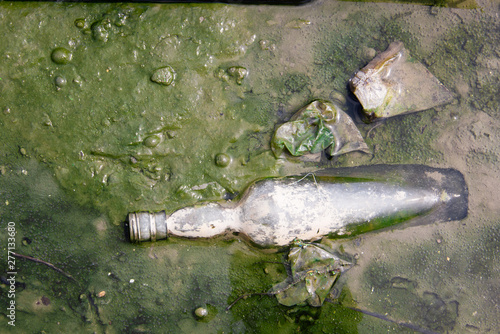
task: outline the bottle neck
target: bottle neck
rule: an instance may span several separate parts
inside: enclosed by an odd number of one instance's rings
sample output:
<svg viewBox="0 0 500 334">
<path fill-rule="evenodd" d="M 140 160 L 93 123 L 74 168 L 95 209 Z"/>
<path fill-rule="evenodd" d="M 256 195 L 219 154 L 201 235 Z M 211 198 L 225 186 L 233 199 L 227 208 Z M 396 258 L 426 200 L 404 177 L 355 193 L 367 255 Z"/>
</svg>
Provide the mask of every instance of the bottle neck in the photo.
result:
<svg viewBox="0 0 500 334">
<path fill-rule="evenodd" d="M 212 237 L 222 233 L 228 230 L 241 231 L 242 223 L 241 218 L 242 214 L 240 206 L 228 208 L 222 206 L 217 203 L 211 203 L 204 205 L 184 208 L 177 211 L 168 216 L 166 221 L 169 234 L 186 237 Z"/>
</svg>

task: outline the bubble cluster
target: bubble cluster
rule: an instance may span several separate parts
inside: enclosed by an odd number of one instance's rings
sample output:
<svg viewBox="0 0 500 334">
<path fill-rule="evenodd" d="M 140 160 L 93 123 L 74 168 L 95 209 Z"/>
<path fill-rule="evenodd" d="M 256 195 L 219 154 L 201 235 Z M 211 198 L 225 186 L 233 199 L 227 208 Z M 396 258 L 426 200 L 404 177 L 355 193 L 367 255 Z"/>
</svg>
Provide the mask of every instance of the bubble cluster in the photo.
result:
<svg viewBox="0 0 500 334">
<path fill-rule="evenodd" d="M 92 37 L 94 40 L 103 42 L 107 42 L 109 38 L 110 32 L 112 28 L 112 26 L 110 20 L 103 20 L 95 22 L 94 22 L 91 27 Z"/>
</svg>

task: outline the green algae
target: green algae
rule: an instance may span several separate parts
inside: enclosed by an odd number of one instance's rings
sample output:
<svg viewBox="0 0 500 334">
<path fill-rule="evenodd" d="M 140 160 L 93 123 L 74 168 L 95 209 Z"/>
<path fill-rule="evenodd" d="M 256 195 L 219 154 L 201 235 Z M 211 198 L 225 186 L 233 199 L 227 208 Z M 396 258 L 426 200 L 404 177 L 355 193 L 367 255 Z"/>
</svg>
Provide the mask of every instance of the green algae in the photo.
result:
<svg viewBox="0 0 500 334">
<path fill-rule="evenodd" d="M 213 175 L 218 173 L 218 167 L 213 162 L 213 157 L 249 131 L 257 134 L 263 130 L 257 123 L 270 125 L 269 110 L 260 109 L 263 99 L 230 105 L 226 102 L 239 90 L 232 83 L 220 84 L 211 74 L 225 59 L 236 59 L 244 55 L 246 47 L 253 42 L 253 37 L 246 28 L 246 17 L 223 6 L 171 7 L 167 21 L 156 9 L 147 10 L 143 7 L 95 5 L 83 20 L 92 26 L 92 37 L 74 26 L 73 22 L 83 15 L 81 7 L 67 7 L 70 11 L 64 20 L 67 28 L 72 33 L 65 42 L 71 45 L 72 66 L 68 69 L 61 46 L 52 51 L 52 57 L 61 53 L 62 60 L 46 66 L 49 76 L 63 76 L 70 84 L 55 91 L 35 68 L 23 73 L 23 78 L 16 86 L 16 74 L 11 73 L 3 78 L 10 88 L 4 92 L 13 97 L 13 90 L 20 90 L 32 96 L 23 106 L 7 99 L 4 103 L 11 111 L 3 121 L 15 124 L 13 131 L 30 128 L 30 150 L 39 152 L 49 164 L 56 166 L 56 175 L 65 188 L 71 190 L 82 203 L 89 202 L 106 210 L 115 223 L 122 220 L 127 211 L 140 210 L 174 209 L 197 200 L 222 200 L 221 191 L 203 193 L 190 199 L 179 187 L 202 187 L 206 184 L 224 183 L 230 192 L 241 192 L 255 177 L 256 170 L 245 171 L 238 160 L 247 159 L 245 147 L 233 151 L 234 166 L 229 166 L 224 173 L 233 180 L 236 167 L 239 180 L 229 181 L 214 179 Z M 149 77 L 155 78 L 154 66 L 176 70 L 177 78 L 168 77 L 169 87 L 156 86 L 148 81 Z M 56 36 L 45 36 L 54 27 L 47 23 L 47 27 L 40 30 L 39 40 L 61 39 Z M 14 105 L 21 110 L 30 110 L 30 119 L 20 119 Z M 40 44 L 33 48 L 41 54 L 45 52 L 46 45 Z M 37 77 L 46 82 L 43 94 Z M 161 30 L 160 39 L 148 35 Z M 9 71 L 18 72 L 21 68 L 14 64 Z M 131 33 L 140 25 L 141 36 Z M 113 52 L 118 47 L 128 50 L 119 54 Z M 276 162 L 257 159 L 260 164 Z M 7 44 L 4 48 L 5 53 L 14 45 Z M 207 125 L 202 129 L 198 128 L 199 121 Z M 153 30 L 149 28 L 153 21 L 156 25 Z M 36 108 L 30 100 L 43 107 Z M 186 68 L 185 55 L 190 64 Z M 247 117 L 252 123 L 242 122 Z M 195 141 L 197 146 L 187 145 Z M 100 8 L 105 13 L 97 14 Z"/>
<path fill-rule="evenodd" d="M 347 94 L 347 83 L 354 73 L 367 64 L 374 56 L 370 51 L 378 50 L 379 51 L 385 50 L 390 43 L 398 40 L 403 41 L 406 48 L 414 55 L 417 48 L 417 41 L 413 36 L 411 30 L 404 20 L 404 14 L 399 14 L 403 20 L 396 20 L 382 16 L 372 20 L 365 20 L 366 13 L 362 11 L 349 12 L 345 22 L 357 22 L 357 24 L 344 31 L 334 38 L 326 38 L 319 41 L 315 50 L 315 74 L 320 77 L 322 83 L 330 85 L 340 92 Z"/>
<path fill-rule="evenodd" d="M 500 98 L 497 71 L 498 70 L 492 62 L 486 59 L 497 57 L 499 52 L 497 46 L 496 37 L 498 32 L 492 22 L 485 22 L 477 22 L 470 24 L 462 24 L 450 30 L 437 46 L 434 52 L 425 58 L 430 70 L 437 75 L 444 84 L 450 86 L 454 84 L 453 80 L 449 73 L 460 73 L 463 79 L 471 83 L 471 90 L 469 94 L 461 97 L 460 103 L 464 105 L 469 105 L 477 110 L 481 110 L 493 117 L 497 117 L 500 104 Z M 477 71 L 469 65 L 473 64 L 484 69 Z"/>
<path fill-rule="evenodd" d="M 299 330 L 305 332 L 327 331 L 333 328 L 339 333 L 357 333 L 357 323 L 363 319 L 362 314 L 345 307 L 345 305 L 352 306 L 356 304 L 346 287 L 336 299 L 330 299 L 320 308 L 298 305 L 290 308 L 279 304 L 274 295 L 248 297 L 237 302 L 231 309 L 237 319 L 247 325 L 246 332 L 255 333 L 287 333 Z M 235 300 L 239 296 L 253 292 L 264 292 L 269 290 L 271 286 L 287 277 L 284 265 L 269 258 L 264 262 L 261 260 L 252 266 L 257 266 L 256 275 L 250 279 L 239 275 L 234 277 L 241 282 L 235 282 L 234 286 L 242 286 L 243 290 L 233 292 Z M 272 256 L 277 259 L 281 259 L 282 255 L 278 253 Z"/>
<path fill-rule="evenodd" d="M 404 162 L 407 163 L 418 163 L 427 164 L 441 161 L 442 157 L 441 153 L 435 150 L 432 145 L 434 141 L 438 138 L 438 133 L 432 130 L 429 126 L 436 117 L 437 113 L 432 109 L 427 111 L 404 116 L 393 121 L 388 120 L 378 127 L 373 129 L 366 140 L 368 145 L 374 145 L 374 160 L 392 163 Z"/>
<path fill-rule="evenodd" d="M 273 296 L 255 296 L 238 302 L 229 313 L 224 309 L 242 293 L 266 291 L 287 276 L 281 263 L 281 253 L 271 254 L 253 248 L 234 235 L 213 240 L 171 239 L 154 244 L 130 245 L 119 224 L 130 210 L 173 210 L 181 206 L 238 195 L 254 179 L 282 174 L 281 167 L 268 149 L 275 124 L 283 121 L 314 98 L 328 98 L 333 90 L 347 94 L 346 83 L 350 76 L 369 61 L 373 50 L 383 50 L 393 39 L 400 39 L 417 56 L 423 54 L 404 12 L 383 14 L 345 4 L 347 18 L 330 21 L 289 8 L 282 23 L 273 10 L 257 13 L 250 8 L 219 5 L 182 5 L 168 6 L 2 3 L 0 29 L 11 37 L 0 48 L 5 61 L 0 67 L 1 188 L 1 217 L 18 223 L 18 252 L 45 260 L 71 274 L 79 283 L 74 283 L 47 267 L 19 259 L 18 325 L 30 331 L 63 332 L 251 332 L 260 333 L 321 332 L 354 333 L 383 331 L 404 332 L 398 327 L 349 309 L 360 296 L 344 286 L 338 298 L 318 309 L 304 306 L 289 308 L 280 305 Z M 453 330 L 455 305 L 448 289 L 436 296 L 404 282 L 420 277 L 438 285 L 444 269 L 459 279 L 465 270 L 471 281 L 496 276 L 498 230 L 487 230 L 469 247 L 477 249 L 469 257 L 448 251 L 447 255 L 461 259 L 452 265 L 443 256 L 434 254 L 431 243 L 371 270 L 362 294 L 369 295 L 374 286 L 372 311 L 395 310 L 394 318 L 411 321 L 435 330 Z M 432 110 L 391 120 L 376 128 L 359 124 L 374 153 L 372 160 L 354 155 L 315 164 L 345 166 L 351 163 L 438 163 L 443 155 L 433 147 L 443 123 L 440 111 Z M 434 47 L 426 63 L 445 85 L 453 87 L 454 70 L 476 80 L 475 74 L 468 64 L 479 62 L 481 49 L 493 54 L 495 24 L 461 24 Z M 497 87 L 495 79 L 477 77 L 481 84 L 467 102 L 496 116 Z M 290 52 L 283 36 L 292 32 L 298 36 L 309 36 L 312 44 L 301 49 L 314 55 L 306 66 L 295 58 L 285 66 L 279 64 Z M 176 72 L 175 85 L 162 87 L 149 80 L 156 69 L 171 65 Z M 51 53 L 62 46 L 71 52 L 73 58 L 66 64 L 53 63 Z M 194 310 L 209 305 L 217 316 L 207 322 L 196 321 Z M 235 67 L 248 69 L 247 75 L 220 79 L 216 73 Z M 407 261 L 414 266 L 414 276 L 394 280 Z M 495 164 L 494 155 L 470 155 L 470 161 Z M 285 26 L 289 23 L 312 22 L 299 28 Z M 461 46 L 463 38 L 482 43 Z M 8 302 L 2 285 L 0 304 Z M 216 158 L 222 154 L 228 157 L 221 165 Z M 42 296 L 50 300 L 49 306 L 42 303 Z M 441 320 L 431 318 L 432 314 L 443 316 Z M 58 19 L 48 20 L 47 12 Z"/>
<path fill-rule="evenodd" d="M 256 298 L 240 301 L 229 314 L 225 309 L 240 293 L 251 291 L 265 291 L 287 274 L 285 268 L 281 263 L 282 253 L 264 253 L 230 236 L 217 239 L 193 241 L 174 238 L 154 244 L 132 245 L 126 240 L 122 230 L 116 228 L 100 213 L 71 201 L 59 187 L 47 166 L 13 151 L 17 158 L 11 162 L 0 179 L 2 198 L 8 198 L 9 204 L 0 207 L 1 216 L 16 222 L 18 233 L 18 252 L 49 262 L 71 275 L 75 282 L 48 267 L 28 261 L 17 261 L 18 274 L 17 278 L 18 326 L 28 330 L 94 332 L 215 332 L 225 328 L 237 332 L 265 333 L 275 329 L 269 324 L 276 324 L 282 333 L 286 333 L 300 328 L 336 326 L 354 328 L 348 319 L 352 312 L 337 306 L 326 306 L 327 311 L 318 311 L 305 307 L 290 309 L 278 304 L 275 298 Z M 196 308 L 207 305 L 215 317 L 207 321 L 197 321 L 194 315 Z M 2 303 L 7 302 L 6 294 L 2 293 L 0 299 Z M 337 320 L 333 321 L 329 315 L 332 308 Z M 48 301 L 49 305 L 40 304 L 41 298 Z M 6 192 L 5 189 L 14 189 L 18 192 Z M 26 245 L 20 240 L 31 240 Z M 361 319 L 360 315 L 354 315 L 354 319 Z M 27 175 L 20 171 L 27 170 Z"/>
</svg>

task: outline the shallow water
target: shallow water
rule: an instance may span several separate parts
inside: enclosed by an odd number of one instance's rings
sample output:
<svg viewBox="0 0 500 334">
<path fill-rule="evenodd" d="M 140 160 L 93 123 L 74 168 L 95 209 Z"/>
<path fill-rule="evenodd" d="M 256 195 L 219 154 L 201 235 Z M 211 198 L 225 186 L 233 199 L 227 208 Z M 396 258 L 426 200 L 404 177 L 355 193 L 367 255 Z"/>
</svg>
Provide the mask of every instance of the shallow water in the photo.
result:
<svg viewBox="0 0 500 334">
<path fill-rule="evenodd" d="M 500 85 L 499 5 L 492 1 L 478 1 L 479 9 L 454 9 L 411 5 L 318 1 L 301 7 L 201 5 L 112 5 L 108 4 L 0 3 L 0 29 L 5 37 L 0 46 L 0 222 L 3 228 L 15 226 L 15 251 L 48 262 L 72 276 L 74 281 L 45 265 L 15 258 L 15 296 L 9 297 L 8 233 L 2 233 L 1 332 L 204 333 L 223 332 L 244 333 L 333 332 L 338 333 L 413 332 L 397 321 L 425 331 L 458 333 L 495 331 L 499 326 L 500 305 L 499 260 L 500 230 L 498 192 Z M 319 308 L 281 306 L 273 296 L 254 296 L 240 301 L 229 311 L 224 310 L 236 297 L 249 292 L 265 292 L 287 275 L 281 264 L 287 249 L 259 250 L 241 237 L 231 235 L 209 240 L 188 240 L 172 238 L 152 244 L 132 245 L 125 236 L 123 223 L 128 212 L 139 210 L 172 210 L 195 203 L 238 195 L 257 178 L 301 173 L 324 167 L 342 167 L 384 163 L 417 163 L 460 170 L 469 186 L 469 214 L 467 219 L 365 234 L 355 239 L 322 240 L 357 264 L 342 276 L 336 288 L 338 296 Z M 451 104 L 373 124 L 356 123 L 373 154 L 353 153 L 330 159 L 323 155 L 320 162 L 291 163 L 275 159 L 269 145 L 275 125 L 287 121 L 296 111 L 314 99 L 336 100 L 359 122 L 356 105 L 347 90 L 348 79 L 394 40 L 401 40 L 414 58 L 420 61 L 456 96 Z M 170 66 L 168 77 L 162 85 L 150 79 L 156 71 Z M 9 324 L 7 305 L 15 300 L 15 328 Z M 200 322 L 193 313 L 199 307 L 207 307 L 210 316 Z M 377 313 L 376 317 L 354 311 L 350 307 Z M 240 67 L 247 69 L 247 76 L 238 75 Z M 224 153 L 223 163 L 215 159 Z"/>
</svg>

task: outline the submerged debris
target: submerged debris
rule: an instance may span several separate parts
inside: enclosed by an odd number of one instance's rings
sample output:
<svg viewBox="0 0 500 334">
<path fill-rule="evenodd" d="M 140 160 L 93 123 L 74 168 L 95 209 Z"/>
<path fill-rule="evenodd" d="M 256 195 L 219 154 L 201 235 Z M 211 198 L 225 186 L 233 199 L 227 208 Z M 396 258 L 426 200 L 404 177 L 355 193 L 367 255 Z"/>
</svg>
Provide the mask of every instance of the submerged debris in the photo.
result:
<svg viewBox="0 0 500 334">
<path fill-rule="evenodd" d="M 9 253 L 14 257 L 21 258 L 34 262 L 43 264 L 51 268 L 65 276 L 70 279 L 76 282 L 76 280 L 69 274 L 65 272 L 61 269 L 57 267 L 52 264 L 42 260 L 29 256 L 12 252 Z"/>
<path fill-rule="evenodd" d="M 228 310 L 241 299 L 254 295 L 276 295 L 277 299 L 279 303 L 287 306 L 292 306 L 307 302 L 310 306 L 317 307 L 321 306 L 329 294 L 332 287 L 341 274 L 351 268 L 352 264 L 336 256 L 331 249 L 321 244 L 305 242 L 296 238 L 292 243 L 288 256 L 289 265 L 291 270 L 291 275 L 284 281 L 273 286 L 271 290 L 266 293 L 254 293 L 242 295 L 225 309 Z"/>
<path fill-rule="evenodd" d="M 369 154 L 369 149 L 351 118 L 335 104 L 329 101 L 321 100 L 316 100 L 299 110 L 288 122 L 281 125 L 277 128 L 271 142 L 272 149 L 276 157 L 284 156 L 285 151 L 293 156 L 298 156 L 320 154 L 324 149 L 330 156 L 334 156 L 358 150 Z"/>
<path fill-rule="evenodd" d="M 356 73 L 349 83 L 352 91 L 362 105 L 364 114 L 369 121 L 423 110 L 451 102 L 453 95 L 423 65 L 411 57 L 401 41 L 390 43 L 386 51 L 379 54 L 362 69 Z"/>
<path fill-rule="evenodd" d="M 292 306 L 306 302 L 310 305 L 316 307 L 320 307 L 328 295 L 330 290 L 341 273 L 351 268 L 352 264 L 337 257 L 332 250 L 320 244 L 310 243 L 304 242 L 300 240 L 294 240 L 288 256 L 291 269 L 291 277 L 280 283 L 272 287 L 271 292 L 276 295 L 279 303 L 288 306 Z"/>
</svg>

